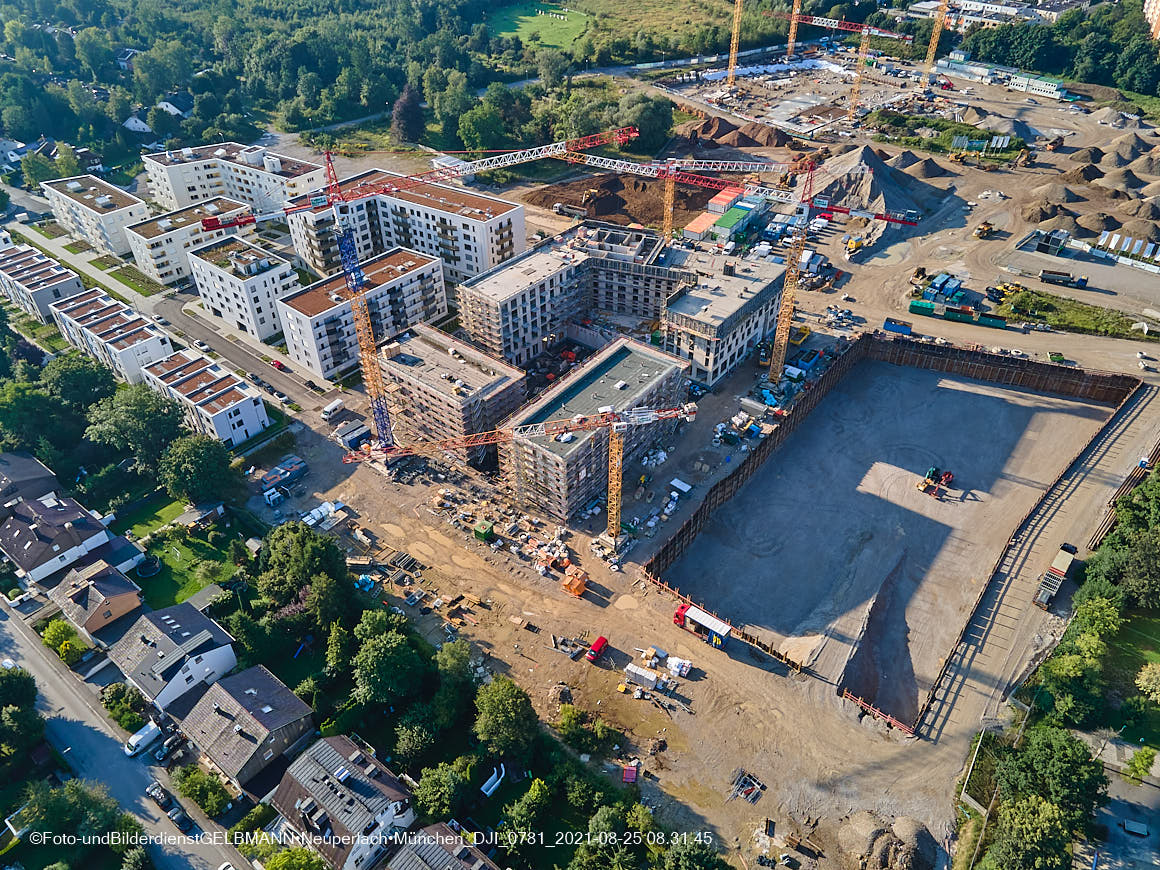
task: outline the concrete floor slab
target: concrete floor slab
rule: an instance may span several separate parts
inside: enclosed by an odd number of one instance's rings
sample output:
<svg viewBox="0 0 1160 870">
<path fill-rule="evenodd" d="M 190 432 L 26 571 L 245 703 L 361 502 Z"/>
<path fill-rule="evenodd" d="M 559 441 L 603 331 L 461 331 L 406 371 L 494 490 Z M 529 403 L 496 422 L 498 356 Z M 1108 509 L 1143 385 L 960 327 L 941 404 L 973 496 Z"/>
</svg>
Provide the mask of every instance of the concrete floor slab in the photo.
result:
<svg viewBox="0 0 1160 870">
<path fill-rule="evenodd" d="M 853 370 L 729 504 L 721 509 L 665 579 L 735 623 L 784 650 L 812 648 L 811 666 L 823 679 L 845 686 L 905 722 L 914 716 L 1010 533 L 1075 452 L 1109 418 L 1110 408 L 884 363 L 866 361 Z M 951 491 L 937 501 L 914 486 L 931 465 L 955 472 Z"/>
</svg>

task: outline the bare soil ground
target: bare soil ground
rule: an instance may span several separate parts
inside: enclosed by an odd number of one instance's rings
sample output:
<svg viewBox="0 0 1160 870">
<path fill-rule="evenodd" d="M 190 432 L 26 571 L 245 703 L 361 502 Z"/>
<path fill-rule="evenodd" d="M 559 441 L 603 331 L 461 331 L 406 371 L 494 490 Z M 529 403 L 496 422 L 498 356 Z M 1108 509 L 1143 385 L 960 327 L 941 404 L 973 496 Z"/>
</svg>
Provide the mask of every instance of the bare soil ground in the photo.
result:
<svg viewBox="0 0 1160 870">
<path fill-rule="evenodd" d="M 663 182 L 633 177 L 622 177 L 615 174 L 605 174 L 541 187 L 524 195 L 523 200 L 528 204 L 549 209 L 557 202 L 586 207 L 590 218 L 624 224 L 633 222 L 660 227 L 663 219 Z M 682 226 L 705 209 L 716 190 L 683 185 L 677 189 L 674 212 L 674 225 Z M 589 191 L 597 191 L 590 199 Z"/>
</svg>

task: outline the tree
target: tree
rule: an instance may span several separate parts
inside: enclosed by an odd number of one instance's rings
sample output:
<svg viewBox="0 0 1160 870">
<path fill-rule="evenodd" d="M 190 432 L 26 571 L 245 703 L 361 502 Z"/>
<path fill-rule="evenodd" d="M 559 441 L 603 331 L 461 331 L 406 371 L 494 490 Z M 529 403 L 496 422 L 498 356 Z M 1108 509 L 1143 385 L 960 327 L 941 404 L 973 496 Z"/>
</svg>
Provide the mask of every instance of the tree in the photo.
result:
<svg viewBox="0 0 1160 870">
<path fill-rule="evenodd" d="M 311 578 L 306 603 L 307 610 L 311 614 L 316 625 L 323 626 L 344 624 L 349 620 L 354 602 L 350 594 L 349 585 L 326 574 L 318 573 Z"/>
<path fill-rule="evenodd" d="M 1036 795 L 1056 806 L 1069 830 L 1078 834 L 1090 819 L 1096 808 L 1106 803 L 1107 782 L 1100 762 L 1091 758 L 1088 747 L 1066 730 L 1048 726 L 1029 729 L 1022 747 L 1007 752 L 1000 759 L 996 772 L 1002 792 L 1007 799 Z"/>
<path fill-rule="evenodd" d="M 1135 681 L 1136 685 L 1145 696 L 1155 703 L 1160 704 L 1160 662 L 1151 662 L 1143 666 L 1138 673 Z"/>
<path fill-rule="evenodd" d="M 458 70 L 448 72 L 446 88 L 438 94 L 433 103 L 433 109 L 442 129 L 444 136 L 453 139 L 457 136 L 459 120 L 465 114 L 476 104 L 477 100 L 468 85 L 466 75 Z"/>
<path fill-rule="evenodd" d="M 474 678 L 471 666 L 471 647 L 467 641 L 460 639 L 443 644 L 436 654 L 435 659 L 441 683 L 452 683 L 461 686 L 472 683 Z"/>
<path fill-rule="evenodd" d="M 46 626 L 42 637 L 44 645 L 57 651 L 64 643 L 74 640 L 77 636 L 76 631 L 70 623 L 61 619 L 54 619 Z"/>
<path fill-rule="evenodd" d="M 415 792 L 416 802 L 423 813 L 433 819 L 442 819 L 458 815 L 467 797 L 469 786 L 468 779 L 451 764 L 441 763 L 433 767 L 424 769 L 421 774 L 418 788 Z"/>
<path fill-rule="evenodd" d="M 44 738 L 45 721 L 40 713 L 31 707 L 6 706 L 0 712 L 0 743 L 8 755 L 24 753 L 32 748 Z"/>
<path fill-rule="evenodd" d="M 30 189 L 38 187 L 41 182 L 59 178 L 55 163 L 49 158 L 36 152 L 29 152 L 22 157 L 20 163 L 25 186 Z M 5 126 L 10 126 L 6 120 Z"/>
<path fill-rule="evenodd" d="M 458 136 L 467 149 L 482 151 L 498 148 L 504 143 L 505 131 L 503 121 L 498 111 L 492 107 L 485 104 L 478 104 L 460 117 L 458 127 Z"/>
<path fill-rule="evenodd" d="M 79 31 L 74 38 L 74 44 L 77 58 L 83 67 L 88 70 L 91 80 L 95 82 L 99 80 L 100 73 L 111 64 L 113 57 L 112 47 L 107 30 L 100 28 L 90 27 Z"/>
<path fill-rule="evenodd" d="M 13 706 L 31 708 L 35 703 L 37 692 L 35 680 L 29 672 L 22 668 L 4 669 L 0 667 L 0 707 Z"/>
<path fill-rule="evenodd" d="M 10 448 L 27 449 L 35 447 L 39 442 L 40 438 L 48 434 L 52 443 L 58 444 L 76 427 L 70 424 L 74 418 L 66 412 L 60 401 L 51 396 L 37 384 L 12 380 L 0 385 L 0 427 Z M 53 420 L 56 425 L 45 427 L 48 420 Z"/>
<path fill-rule="evenodd" d="M 115 831 L 126 833 L 141 831 L 140 826 L 133 817 L 122 811 L 116 800 L 111 797 L 105 785 L 72 778 L 59 787 L 54 788 L 45 780 L 34 781 L 26 788 L 22 819 L 34 831 L 53 835 L 70 834 L 94 837 Z M 114 852 L 123 853 L 130 849 L 130 842 L 111 846 Z"/>
<path fill-rule="evenodd" d="M 1001 804 L 995 842 L 987 852 L 982 866 L 990 870 L 1067 870 L 1073 865 L 1068 849 L 1073 837 L 1060 808 L 1035 794 L 1013 801 Z"/>
<path fill-rule="evenodd" d="M 1149 775 L 1156 757 L 1156 751 L 1150 747 L 1143 747 L 1134 753 L 1123 773 L 1124 780 L 1135 785 L 1141 785 L 1144 778 Z"/>
<path fill-rule="evenodd" d="M 354 636 L 359 642 L 364 642 L 378 636 L 392 632 L 404 633 L 406 625 L 406 619 L 403 615 L 381 610 L 364 610 L 354 630 Z"/>
<path fill-rule="evenodd" d="M 242 566 L 248 563 L 250 558 L 250 552 L 245 543 L 240 538 L 232 538 L 227 547 L 227 558 L 236 566 Z"/>
<path fill-rule="evenodd" d="M 88 413 L 89 425 L 85 432 L 85 438 L 130 453 L 135 461 L 135 467 L 143 473 L 151 473 L 156 470 L 162 454 L 181 434 L 183 419 L 182 407 L 174 401 L 163 396 L 144 384 L 137 384 L 117 391 L 114 395 L 99 401 L 90 408 Z"/>
<path fill-rule="evenodd" d="M 637 146 L 645 150 L 652 151 L 659 149 L 668 139 L 671 131 L 673 119 L 671 101 L 663 97 L 651 97 L 644 93 L 638 92 L 627 95 L 620 100 L 617 110 L 616 123 L 622 126 L 636 126 L 639 131 Z"/>
<path fill-rule="evenodd" d="M 392 107 L 391 126 L 390 130 L 392 138 L 397 142 L 417 142 L 422 135 L 424 129 L 423 120 L 423 113 L 419 95 L 413 87 L 408 83 Z"/>
<path fill-rule="evenodd" d="M 435 737 L 432 731 L 430 713 L 424 705 L 418 705 L 408 712 L 396 728 L 395 741 L 395 754 L 408 766 L 420 761 L 435 744 Z"/>
<path fill-rule="evenodd" d="M 333 622 L 330 626 L 326 651 L 326 668 L 332 674 L 340 674 L 346 672 L 350 664 L 352 641 L 350 632 L 341 623 Z"/>
<path fill-rule="evenodd" d="M 557 49 L 543 49 L 536 53 L 536 66 L 539 79 L 543 86 L 550 91 L 559 87 L 562 83 L 569 64 L 569 58 Z"/>
<path fill-rule="evenodd" d="M 279 606 L 285 605 L 319 573 L 344 582 L 348 580 L 345 556 L 332 536 L 319 534 L 301 522 L 291 522 L 276 527 L 266 537 L 258 559 L 258 587 L 262 594 Z"/>
<path fill-rule="evenodd" d="M 81 353 L 70 353 L 55 357 L 46 364 L 41 374 L 41 381 L 48 393 L 73 408 L 83 409 L 102 399 L 112 396 L 115 391 L 116 383 L 111 370 Z"/>
<path fill-rule="evenodd" d="M 1156 526 L 1131 537 L 1120 583 L 1126 598 L 1142 607 L 1151 608 L 1160 607 L 1160 526 Z"/>
<path fill-rule="evenodd" d="M 524 837 L 518 835 L 529 834 L 543 830 L 544 816 L 551 803 L 551 792 L 543 779 L 533 779 L 527 792 L 520 798 L 503 809 L 511 831 L 516 835 L 506 847 L 511 851 L 519 852 L 521 846 L 535 842 L 534 836 Z"/>
<path fill-rule="evenodd" d="M 241 488 L 241 476 L 238 470 L 231 467 L 232 458 L 224 444 L 217 438 L 202 434 L 193 434 L 176 439 L 162 454 L 158 468 L 158 478 L 171 497 L 185 499 L 192 503 L 220 500 Z"/>
<path fill-rule="evenodd" d="M 664 854 L 663 870 L 728 870 L 729 865 L 720 858 L 709 843 L 698 837 L 689 836 L 676 839 Z"/>
<path fill-rule="evenodd" d="M 476 697 L 477 715 L 475 725 L 475 734 L 493 752 L 500 755 L 517 755 L 527 752 L 536 733 L 538 720 L 527 693 L 507 677 L 499 676 L 479 690 Z"/>
<path fill-rule="evenodd" d="M 391 703 L 412 694 L 418 687 L 424 674 L 423 662 L 404 636 L 396 631 L 366 640 L 352 662 L 355 685 L 351 696 L 361 703 Z"/>
<path fill-rule="evenodd" d="M 58 145 L 57 150 L 58 154 L 55 160 L 56 171 L 58 177 L 65 178 L 73 177 L 82 174 L 82 170 L 75 151 L 72 147 L 62 143 Z"/>
<path fill-rule="evenodd" d="M 269 870 L 329 870 L 329 865 L 318 853 L 305 847 L 294 847 L 277 852 L 271 857 L 263 861 L 264 866 Z"/>
<path fill-rule="evenodd" d="M 219 779 L 196 765 L 191 764 L 180 768 L 173 774 L 172 779 L 179 793 L 192 800 L 212 818 L 224 812 L 230 800 L 229 794 Z"/>
<path fill-rule="evenodd" d="M 146 851 L 139 845 L 128 850 L 125 854 L 122 861 L 121 870 L 153 870 L 154 866 Z"/>
</svg>

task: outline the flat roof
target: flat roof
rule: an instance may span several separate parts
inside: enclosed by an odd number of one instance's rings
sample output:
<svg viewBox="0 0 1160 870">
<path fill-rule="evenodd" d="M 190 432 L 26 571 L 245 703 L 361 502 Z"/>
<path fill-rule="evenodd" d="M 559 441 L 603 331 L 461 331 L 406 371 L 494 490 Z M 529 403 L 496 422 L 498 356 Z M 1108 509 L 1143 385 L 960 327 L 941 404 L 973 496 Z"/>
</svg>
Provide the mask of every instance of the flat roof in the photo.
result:
<svg viewBox="0 0 1160 870">
<path fill-rule="evenodd" d="M 144 204 L 143 200 L 92 175 L 81 175 L 72 177 L 42 182 L 42 187 L 51 189 L 96 212 L 108 213 L 137 204 Z M 108 196 L 110 202 L 108 207 L 97 204 L 97 199 Z"/>
<path fill-rule="evenodd" d="M 77 278 L 77 274 L 36 249 L 26 245 L 21 245 L 0 252 L 0 272 L 30 292 L 46 288 Z"/>
<path fill-rule="evenodd" d="M 402 191 L 389 191 L 384 194 L 413 204 L 456 214 L 462 217 L 478 220 L 488 220 L 518 209 L 519 205 L 500 199 L 448 185 L 424 182 Z M 340 187 L 344 193 L 355 191 L 363 187 L 381 185 L 407 176 L 379 169 L 372 169 L 341 180 Z M 304 203 L 307 197 L 302 196 L 293 198 L 293 203 Z"/>
<path fill-rule="evenodd" d="M 712 197 L 710 203 L 726 203 L 731 202 L 744 194 L 744 189 L 740 187 L 729 187 L 721 191 Z"/>
<path fill-rule="evenodd" d="M 662 248 L 659 234 L 649 230 L 594 222 L 585 222 L 542 242 L 460 285 L 500 303 L 552 275 L 585 262 L 590 258 L 616 260 L 644 265 L 653 263 Z"/>
<path fill-rule="evenodd" d="M 686 286 L 672 296 L 665 305 L 666 311 L 682 315 L 717 328 L 770 287 L 774 287 L 784 278 L 785 266 L 773 263 L 749 261 L 678 248 L 670 248 L 666 254 L 666 265 L 698 273 L 698 284 L 694 287 Z M 725 263 L 732 263 L 734 275 L 726 275 L 724 269 Z"/>
<path fill-rule="evenodd" d="M 262 161 L 265 156 L 276 158 L 280 164 L 280 168 L 272 173 L 285 178 L 293 178 L 322 169 L 322 165 L 297 159 L 270 151 L 261 146 L 248 146 L 233 142 L 220 143 L 181 149 L 175 149 L 146 155 L 145 159 L 150 160 L 165 166 L 171 166 L 203 160 L 221 159 L 244 167 L 266 171 Z M 246 161 L 246 157 L 255 158 L 257 162 L 253 163 Z"/>
<path fill-rule="evenodd" d="M 672 373 L 687 370 L 689 363 L 647 345 L 622 337 L 611 342 L 583 364 L 569 372 L 539 398 L 509 420 L 507 425 L 515 426 L 596 414 L 600 407 L 610 406 L 619 411 L 632 407 L 659 379 Z M 531 440 L 562 457 L 572 453 L 594 433 L 590 430 L 577 432 L 571 440 L 564 442 L 544 436 Z M 623 382 L 626 386 L 618 390 L 617 384 Z"/>
<path fill-rule="evenodd" d="M 214 198 L 173 211 L 128 226 L 127 230 L 131 231 L 144 238 L 151 239 L 164 234 L 187 228 L 193 224 L 199 224 L 205 218 L 227 215 L 239 210 L 248 210 L 248 205 L 225 197 Z"/>
<path fill-rule="evenodd" d="M 252 257 L 256 260 L 271 260 L 271 266 L 289 264 L 286 259 L 246 239 L 236 236 L 228 236 L 222 239 L 192 249 L 189 254 L 221 269 L 229 269 L 233 263 Z M 255 274 L 260 274 L 268 269 L 263 269 Z"/>
<path fill-rule="evenodd" d="M 395 248 L 360 264 L 365 277 L 367 289 L 387 284 L 417 269 L 438 261 L 433 258 L 406 248 Z M 298 293 L 282 298 L 280 302 L 309 317 L 314 317 L 334 308 L 349 304 L 349 300 L 345 298 L 346 286 L 345 276 L 341 272 L 310 285 Z"/>
<path fill-rule="evenodd" d="M 741 208 L 734 206 L 727 211 L 716 220 L 715 224 L 724 228 L 730 229 L 742 220 L 750 216 L 750 210 Z"/>
<path fill-rule="evenodd" d="M 397 371 L 420 381 L 434 390 L 457 401 L 470 397 L 481 398 L 524 377 L 524 372 L 436 329 L 425 325 L 416 325 L 383 349 L 380 355 L 384 369 Z M 470 392 L 465 395 L 455 392 L 464 388 Z M 453 348 L 458 356 L 450 355 Z"/>
<path fill-rule="evenodd" d="M 709 212 L 703 212 L 691 220 L 684 228 L 690 232 L 703 233 L 716 223 L 719 215 Z"/>
<path fill-rule="evenodd" d="M 236 376 L 205 356 L 190 350 L 181 350 L 146 367 L 145 371 L 162 382 L 190 402 L 214 414 L 257 396 L 255 390 Z"/>
</svg>

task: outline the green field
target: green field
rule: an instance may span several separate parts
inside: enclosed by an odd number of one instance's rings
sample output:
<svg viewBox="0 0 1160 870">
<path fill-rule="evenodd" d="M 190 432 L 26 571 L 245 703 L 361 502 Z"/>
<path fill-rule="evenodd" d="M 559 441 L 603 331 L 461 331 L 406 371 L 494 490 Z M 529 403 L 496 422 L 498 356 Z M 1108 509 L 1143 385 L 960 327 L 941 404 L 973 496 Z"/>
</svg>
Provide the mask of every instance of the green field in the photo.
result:
<svg viewBox="0 0 1160 870">
<path fill-rule="evenodd" d="M 184 503 L 173 499 L 162 493 L 156 493 L 131 511 L 119 516 L 112 526 L 112 531 L 116 534 L 131 532 L 136 539 L 142 538 L 179 516 L 184 510 Z"/>
<path fill-rule="evenodd" d="M 116 279 L 144 296 L 150 296 L 165 289 L 163 285 L 151 279 L 134 266 L 126 265 L 118 270 L 110 272 L 110 276 Z"/>
<path fill-rule="evenodd" d="M 199 539 L 191 537 L 183 543 L 171 540 L 151 545 L 147 554 L 159 557 L 162 562 L 161 571 L 156 575 L 148 578 L 132 577 L 142 589 L 147 603 L 153 609 L 160 609 L 182 602 L 209 584 L 227 579 L 233 571 L 223 550 L 218 549 Z"/>
<path fill-rule="evenodd" d="M 1138 693 L 1134 684 L 1135 676 L 1146 663 L 1160 662 L 1160 613 L 1127 612 L 1125 621 L 1119 632 L 1110 639 L 1107 672 L 1111 683 L 1125 696 Z M 1152 704 L 1142 725 L 1125 728 L 1123 735 L 1125 740 L 1137 746 L 1142 743 L 1160 750 L 1160 705 Z"/>
<path fill-rule="evenodd" d="M 538 34 L 540 46 L 562 49 L 569 49 L 575 40 L 585 31 L 588 21 L 587 15 L 571 7 L 569 12 L 564 12 L 562 7 L 550 5 L 530 0 L 499 8 L 487 18 L 488 29 L 498 36 L 518 36 L 525 44 L 533 34 Z M 556 15 L 564 15 L 564 20 L 552 16 Z M 536 14 L 541 10 L 545 14 Z"/>
</svg>

